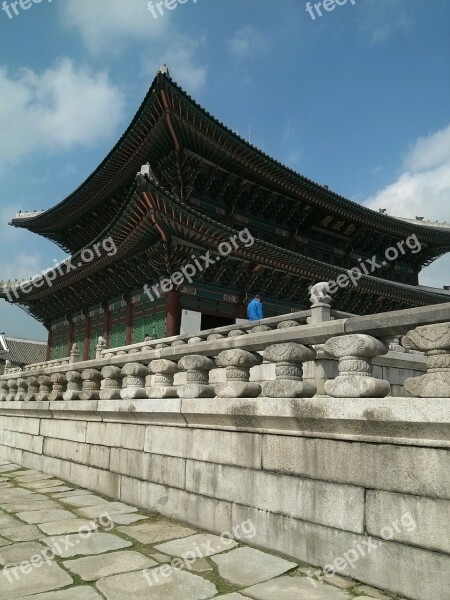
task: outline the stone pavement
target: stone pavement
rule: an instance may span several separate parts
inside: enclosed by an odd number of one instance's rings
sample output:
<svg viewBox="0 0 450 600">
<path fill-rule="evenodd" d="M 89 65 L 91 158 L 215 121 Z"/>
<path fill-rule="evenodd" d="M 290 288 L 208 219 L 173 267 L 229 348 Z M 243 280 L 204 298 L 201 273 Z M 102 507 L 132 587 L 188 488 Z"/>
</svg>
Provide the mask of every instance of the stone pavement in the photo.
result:
<svg viewBox="0 0 450 600">
<path fill-rule="evenodd" d="M 33 600 L 149 600 L 201 600 L 218 597 L 230 600 L 336 600 L 367 599 L 390 600 L 393 596 L 340 576 L 321 577 L 316 569 L 292 560 L 233 541 L 225 532 L 222 536 L 213 535 L 167 519 L 71 486 L 51 476 L 0 460 L 0 600 L 22 599 Z M 250 534 L 252 523 L 247 522 L 240 527 Z"/>
</svg>

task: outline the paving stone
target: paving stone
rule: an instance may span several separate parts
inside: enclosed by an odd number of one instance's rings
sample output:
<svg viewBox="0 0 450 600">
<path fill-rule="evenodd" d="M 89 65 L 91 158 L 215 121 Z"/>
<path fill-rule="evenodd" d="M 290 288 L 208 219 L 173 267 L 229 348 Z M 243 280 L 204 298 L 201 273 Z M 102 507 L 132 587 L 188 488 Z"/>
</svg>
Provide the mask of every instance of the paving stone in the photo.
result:
<svg viewBox="0 0 450 600">
<path fill-rule="evenodd" d="M 30 541 L 38 539 L 42 537 L 42 532 L 34 525 L 18 525 L 20 526 L 3 529 L 1 531 L 1 535 L 6 538 L 15 542 L 21 542 Z"/>
<path fill-rule="evenodd" d="M 387 595 L 380 590 L 366 585 L 360 585 L 355 589 L 355 593 L 363 596 L 367 596 L 370 598 L 380 600 L 392 600 L 392 596 Z"/>
<path fill-rule="evenodd" d="M 143 520 L 148 519 L 148 517 L 142 515 L 136 514 L 112 514 L 108 516 L 112 522 L 118 525 L 127 525 Z"/>
<path fill-rule="evenodd" d="M 21 525 L 21 522 L 16 519 L 13 517 L 7 514 L 2 513 L 1 515 L 0 513 L 0 530 L 4 530 L 3 529 Z"/>
<path fill-rule="evenodd" d="M 248 597 L 245 597 L 238 593 L 230 593 L 232 594 L 228 594 L 221 596 L 220 597 L 221 600 L 248 600 Z"/>
<path fill-rule="evenodd" d="M 60 509 L 56 509 L 52 510 L 41 510 L 21 512 L 16 515 L 22 520 L 30 524 L 34 524 L 49 523 L 54 521 L 70 519 L 74 519 L 75 515 L 67 510 Z"/>
<path fill-rule="evenodd" d="M 52 493 L 52 497 L 57 498 L 63 498 L 75 496 L 86 495 L 86 490 L 79 489 L 79 490 L 74 489 L 76 490 L 72 490 L 65 492 Z"/>
<path fill-rule="evenodd" d="M 83 586 L 77 586 L 66 590 L 53 592 L 47 592 L 43 594 L 21 597 L 24 600 L 102 600 L 102 598 L 99 594 L 93 587 Z"/>
<path fill-rule="evenodd" d="M 70 498 L 73 496 L 84 496 L 87 494 L 86 490 L 77 490 L 71 489 L 70 492 L 59 492 L 56 494 L 51 494 L 52 498 Z"/>
<path fill-rule="evenodd" d="M 44 533 L 48 535 L 55 536 L 78 532 L 81 530 L 82 534 L 86 531 L 94 531 L 97 529 L 97 525 L 91 521 L 73 518 L 52 523 L 46 523 L 38 525 L 39 529 Z"/>
<path fill-rule="evenodd" d="M 6 546 L 10 544 L 12 543 L 8 540 L 1 537 L 0 538 L 0 547 Z"/>
<path fill-rule="evenodd" d="M 19 484 L 23 487 L 34 490 L 34 489 L 39 490 L 42 488 L 56 487 L 59 486 L 64 485 L 64 482 L 59 480 L 46 479 L 46 480 L 34 482 L 33 483 Z"/>
<path fill-rule="evenodd" d="M 292 577 L 284 576 L 264 582 L 242 590 L 242 593 L 256 600 L 300 600 L 340 600 L 350 600 L 351 596 L 346 592 L 318 582 L 314 585 L 309 579 L 301 577 Z"/>
<path fill-rule="evenodd" d="M 8 474 L 8 477 L 16 477 L 32 475 L 41 475 L 43 474 L 39 471 L 35 470 L 23 470 L 14 474 Z"/>
<path fill-rule="evenodd" d="M 211 556 L 229 550 L 239 544 L 231 539 L 222 540 L 219 536 L 211 534 L 197 534 L 189 537 L 168 542 L 155 546 L 155 549 L 173 556 L 182 557 L 189 556 L 193 554 L 199 558 Z"/>
<path fill-rule="evenodd" d="M 113 575 L 146 569 L 150 567 L 157 566 L 157 562 L 135 551 L 122 551 L 69 561 L 64 561 L 64 566 L 70 571 L 78 575 L 85 581 L 92 581 Z"/>
<path fill-rule="evenodd" d="M 73 489 L 71 488 L 66 486 L 60 485 L 59 486 L 46 488 L 39 488 L 39 491 L 42 493 L 50 493 L 56 490 L 57 491 L 62 492 L 67 491 Z"/>
<path fill-rule="evenodd" d="M 165 565 L 154 569 L 146 570 L 145 574 L 149 579 L 145 578 L 143 571 L 121 575 L 117 575 L 101 579 L 97 583 L 97 587 L 105 596 L 107 600 L 130 600 L 130 590 L 132 590 L 132 600 L 147 600 L 151 598 L 162 600 L 184 599 L 189 600 L 205 600 L 213 597 L 218 593 L 214 584 L 198 576 L 182 570 L 172 569 L 169 576 L 164 577 L 160 569 L 169 568 Z"/>
<path fill-rule="evenodd" d="M 159 520 L 161 521 L 143 523 L 127 527 L 119 527 L 118 531 L 125 534 L 143 544 L 153 544 L 161 542 L 190 536 L 196 533 L 196 531 L 189 528 L 178 525 L 165 520 Z"/>
<path fill-rule="evenodd" d="M 31 483 L 39 481 L 44 480 L 52 479 L 55 476 L 48 474 L 41 473 L 37 473 L 35 474 L 29 474 L 24 476 L 16 477 L 15 481 L 18 483 Z"/>
<path fill-rule="evenodd" d="M 48 499 L 44 501 L 29 502 L 31 501 L 23 502 L 18 502 L 14 504 L 3 506 L 4 510 L 10 513 L 17 513 L 31 511 L 38 511 L 54 509 L 61 509 L 61 505 Z"/>
<path fill-rule="evenodd" d="M 69 497 L 61 499 L 61 502 L 68 505 L 72 507 L 77 507 L 81 508 L 84 507 L 88 507 L 96 505 L 102 505 L 109 502 L 101 497 L 91 494 L 85 493 L 85 495 L 75 495 L 75 497 Z"/>
<path fill-rule="evenodd" d="M 212 558 L 212 561 L 218 565 L 219 573 L 221 577 L 238 586 L 250 586 L 278 576 L 296 567 L 296 563 L 294 563 L 252 548 L 244 547 L 232 551 Z"/>
<path fill-rule="evenodd" d="M 213 568 L 209 562 L 204 558 L 197 560 L 191 564 L 190 565 L 190 569 L 196 572 L 202 572 L 213 571 Z"/>
<path fill-rule="evenodd" d="M 5 547 L 0 548 L 0 564 L 7 567 L 17 565 L 24 561 L 29 562 L 31 558 L 37 555 L 40 555 L 44 547 L 37 542 L 33 541 L 31 542 L 26 542 L 13 544 Z"/>
<path fill-rule="evenodd" d="M 137 507 L 133 507 L 120 502 L 112 502 L 101 504 L 84 508 L 75 509 L 81 516 L 85 518 L 98 518 L 103 515 L 124 514 L 132 513 L 138 511 Z"/>
<path fill-rule="evenodd" d="M 150 554 L 150 557 L 160 563 L 170 563 L 172 559 L 172 557 L 159 553 L 152 553 L 154 554 Z"/>
<path fill-rule="evenodd" d="M 132 546 L 132 543 L 112 534 L 106 533 L 94 533 L 88 537 L 82 536 L 76 534 L 42 539 L 43 543 L 54 549 L 55 554 L 63 558 L 71 558 L 80 555 L 95 555 Z"/>
<path fill-rule="evenodd" d="M 339 588 L 344 589 L 349 589 L 355 586 L 356 582 L 350 579 L 337 575 L 325 576 L 324 582 Z"/>
<path fill-rule="evenodd" d="M 59 567 L 56 563 L 52 562 L 48 564 L 44 562 L 39 568 L 28 565 L 20 570 L 16 568 L 8 569 L 4 569 L 0 574 L 0 600 L 12 600 L 33 594 L 37 594 L 59 589 L 70 585 L 73 581 L 69 574 Z M 49 598 L 49 594 L 45 594 L 44 598 Z"/>
</svg>

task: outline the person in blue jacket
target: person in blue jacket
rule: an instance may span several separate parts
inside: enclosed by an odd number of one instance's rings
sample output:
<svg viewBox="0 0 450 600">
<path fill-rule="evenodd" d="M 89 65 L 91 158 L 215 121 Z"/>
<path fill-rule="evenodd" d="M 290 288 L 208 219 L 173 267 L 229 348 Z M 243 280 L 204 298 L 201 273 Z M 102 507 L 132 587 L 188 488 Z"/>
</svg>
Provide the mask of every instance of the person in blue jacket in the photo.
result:
<svg viewBox="0 0 450 600">
<path fill-rule="evenodd" d="M 263 309 L 260 295 L 256 294 L 253 300 L 248 304 L 247 311 L 247 316 L 248 320 L 252 321 L 259 320 L 263 319 Z"/>
</svg>

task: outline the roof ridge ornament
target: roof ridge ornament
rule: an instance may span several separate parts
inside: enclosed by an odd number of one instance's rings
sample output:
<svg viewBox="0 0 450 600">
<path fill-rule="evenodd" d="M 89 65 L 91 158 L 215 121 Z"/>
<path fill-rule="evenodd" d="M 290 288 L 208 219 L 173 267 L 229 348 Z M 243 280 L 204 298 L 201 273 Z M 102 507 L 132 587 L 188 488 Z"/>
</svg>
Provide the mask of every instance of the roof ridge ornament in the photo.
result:
<svg viewBox="0 0 450 600">
<path fill-rule="evenodd" d="M 169 69 L 167 65 L 168 64 L 163 64 L 160 68 L 158 72 L 159 73 L 163 75 L 165 75 L 170 78 L 171 78 Z"/>
</svg>

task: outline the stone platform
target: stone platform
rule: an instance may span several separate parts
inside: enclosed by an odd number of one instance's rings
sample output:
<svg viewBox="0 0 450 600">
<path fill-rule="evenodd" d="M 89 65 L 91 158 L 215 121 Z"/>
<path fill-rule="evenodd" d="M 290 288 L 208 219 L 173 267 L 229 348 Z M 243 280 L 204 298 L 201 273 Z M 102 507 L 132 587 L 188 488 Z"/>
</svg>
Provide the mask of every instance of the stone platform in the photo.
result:
<svg viewBox="0 0 450 600">
<path fill-rule="evenodd" d="M 298 600 L 336 600 L 367 599 L 389 600 L 395 597 L 350 579 L 324 573 L 290 558 L 262 551 L 239 541 L 240 532 L 250 538 L 253 525 L 249 520 L 222 535 L 211 534 L 90 492 L 35 470 L 26 469 L 7 461 L 0 462 L 0 600 L 100 600 L 150 599 L 167 600 L 200 600 L 218 597 L 230 600 Z"/>
</svg>

